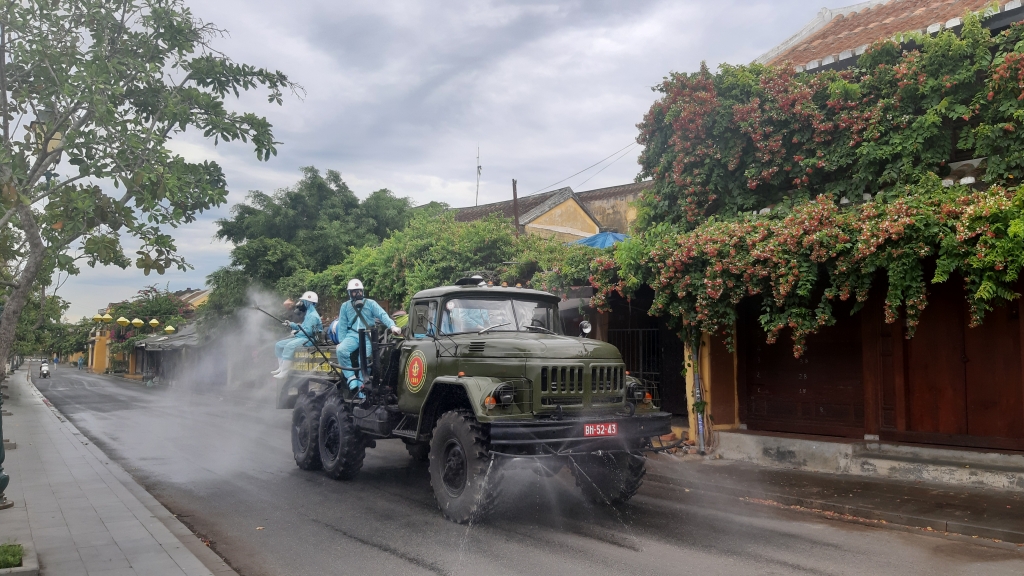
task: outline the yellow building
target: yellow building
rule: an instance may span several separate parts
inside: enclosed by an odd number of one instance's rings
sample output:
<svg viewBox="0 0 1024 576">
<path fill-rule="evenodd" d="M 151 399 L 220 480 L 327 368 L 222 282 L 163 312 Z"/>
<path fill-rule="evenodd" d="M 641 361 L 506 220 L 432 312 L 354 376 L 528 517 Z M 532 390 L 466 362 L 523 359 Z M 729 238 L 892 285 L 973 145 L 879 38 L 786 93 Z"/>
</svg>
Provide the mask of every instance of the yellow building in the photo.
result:
<svg viewBox="0 0 1024 576">
<path fill-rule="evenodd" d="M 551 237 L 568 242 L 579 240 L 603 231 L 626 232 L 636 216 L 636 209 L 632 204 L 639 196 L 642 191 L 652 184 L 648 181 L 575 193 L 570 187 L 518 198 L 518 220 L 520 232 Z M 516 204 L 511 200 L 457 209 L 456 220 L 466 222 L 482 219 L 494 213 L 515 220 Z"/>
</svg>

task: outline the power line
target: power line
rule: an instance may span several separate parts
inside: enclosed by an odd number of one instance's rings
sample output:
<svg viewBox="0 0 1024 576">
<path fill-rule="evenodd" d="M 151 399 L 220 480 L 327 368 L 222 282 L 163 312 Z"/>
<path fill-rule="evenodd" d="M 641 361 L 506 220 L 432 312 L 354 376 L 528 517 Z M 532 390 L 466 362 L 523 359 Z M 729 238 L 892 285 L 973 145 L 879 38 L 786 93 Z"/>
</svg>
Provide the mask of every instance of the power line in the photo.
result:
<svg viewBox="0 0 1024 576">
<path fill-rule="evenodd" d="M 614 160 L 602 168 L 594 174 L 582 182 L 577 185 L 578 188 L 583 186 L 587 182 L 599 174 L 622 158 L 629 153 L 632 148 L 632 146 L 624 152 Z"/>
<path fill-rule="evenodd" d="M 544 187 L 530 194 L 535 194 L 541 192 L 566 181 L 598 165 L 629 148 L 637 144 L 634 142 L 616 151 L 592 165 L 574 174 L 559 181 Z"/>
</svg>

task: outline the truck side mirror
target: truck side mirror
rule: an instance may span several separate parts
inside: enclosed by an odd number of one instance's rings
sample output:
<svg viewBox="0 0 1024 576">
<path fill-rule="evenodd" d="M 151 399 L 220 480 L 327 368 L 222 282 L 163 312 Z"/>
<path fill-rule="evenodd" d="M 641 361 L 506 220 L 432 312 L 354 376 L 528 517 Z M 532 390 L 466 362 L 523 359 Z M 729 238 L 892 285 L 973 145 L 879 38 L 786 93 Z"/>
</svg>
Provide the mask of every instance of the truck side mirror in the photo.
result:
<svg viewBox="0 0 1024 576">
<path fill-rule="evenodd" d="M 580 322 L 580 337 L 585 337 L 592 331 L 592 327 L 589 321 L 584 320 Z"/>
</svg>

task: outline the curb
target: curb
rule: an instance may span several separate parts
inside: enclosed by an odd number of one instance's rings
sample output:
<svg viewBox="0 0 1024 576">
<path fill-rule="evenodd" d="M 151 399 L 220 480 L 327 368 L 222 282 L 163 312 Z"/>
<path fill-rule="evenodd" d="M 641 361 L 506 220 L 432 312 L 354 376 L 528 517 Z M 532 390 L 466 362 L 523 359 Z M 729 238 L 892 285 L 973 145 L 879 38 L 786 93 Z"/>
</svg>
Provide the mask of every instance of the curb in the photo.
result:
<svg viewBox="0 0 1024 576">
<path fill-rule="evenodd" d="M 39 565 L 38 558 L 31 541 L 25 543 L 21 543 L 23 549 L 22 566 L 12 568 L 0 569 L 0 576 L 5 575 L 30 576 L 38 576 L 39 572 Z"/>
<path fill-rule="evenodd" d="M 715 486 L 711 489 L 705 486 L 697 487 L 666 475 L 654 473 L 649 473 L 644 477 L 654 483 L 682 489 L 734 497 L 750 502 L 768 505 L 774 504 L 804 508 L 813 511 L 829 513 L 829 518 L 843 520 L 842 516 L 851 517 L 851 520 L 859 519 L 879 521 L 879 526 L 896 528 L 903 527 L 917 528 L 937 532 L 948 532 L 997 540 L 1019 544 L 1024 542 L 1024 532 L 1013 531 L 967 523 L 936 517 L 918 516 L 885 511 L 806 498 L 726 486 Z"/>
</svg>

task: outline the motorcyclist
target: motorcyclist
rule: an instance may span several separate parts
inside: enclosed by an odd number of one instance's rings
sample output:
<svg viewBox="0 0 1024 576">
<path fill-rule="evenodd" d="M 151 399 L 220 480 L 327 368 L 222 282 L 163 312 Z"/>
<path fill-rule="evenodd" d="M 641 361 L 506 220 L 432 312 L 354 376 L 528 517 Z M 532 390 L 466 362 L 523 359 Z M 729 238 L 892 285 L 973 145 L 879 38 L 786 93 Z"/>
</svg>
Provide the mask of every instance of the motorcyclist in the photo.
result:
<svg viewBox="0 0 1024 576">
<path fill-rule="evenodd" d="M 295 350 L 301 347 L 314 345 L 313 338 L 323 329 L 321 319 L 315 308 L 319 298 L 315 292 L 307 291 L 300 298 L 295 307 L 300 311 L 304 311 L 305 315 L 301 325 L 288 321 L 282 323 L 294 331 L 292 336 L 278 342 L 275 346 L 275 353 L 279 361 L 279 368 L 272 372 L 275 378 L 286 379 L 294 364 Z"/>
<path fill-rule="evenodd" d="M 349 300 L 342 304 L 339 311 L 338 326 L 338 335 L 340 342 L 336 349 L 338 361 L 350 389 L 355 390 L 361 387 L 362 383 L 352 363 L 351 356 L 359 347 L 359 340 L 358 331 L 362 328 L 369 330 L 374 325 L 374 321 L 378 320 L 397 335 L 401 334 L 401 330 L 389 316 L 385 310 L 375 301 L 364 297 L 364 288 L 362 282 L 358 279 L 351 279 L 347 286 Z M 368 337 L 366 343 L 366 351 L 369 356 L 371 343 Z"/>
</svg>

